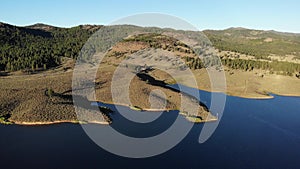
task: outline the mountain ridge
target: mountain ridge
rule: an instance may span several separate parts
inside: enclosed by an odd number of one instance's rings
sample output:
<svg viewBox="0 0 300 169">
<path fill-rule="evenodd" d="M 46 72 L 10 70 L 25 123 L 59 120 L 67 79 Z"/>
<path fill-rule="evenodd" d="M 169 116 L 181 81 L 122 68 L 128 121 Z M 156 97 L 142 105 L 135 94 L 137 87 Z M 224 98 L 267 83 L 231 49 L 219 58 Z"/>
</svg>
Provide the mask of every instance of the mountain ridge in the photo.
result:
<svg viewBox="0 0 300 169">
<path fill-rule="evenodd" d="M 68 29 L 80 26 L 84 27 L 87 26 L 106 26 L 108 25 L 94 24 L 79 24 L 75 26 L 71 26 L 67 27 L 58 26 L 47 24 L 40 22 L 23 26 L 11 24 L 10 23 L 2 22 L 0 20 L 0 26 L 4 24 L 7 25 L 18 27 L 25 27 L 35 29 L 39 29 L 39 27 L 51 27 L 55 28 Z M 300 32 L 291 32 L 287 31 L 271 30 L 260 29 L 252 28 L 242 27 L 236 26 L 238 27 L 230 27 L 223 29 L 211 29 L 209 28 L 201 30 L 202 31 L 218 31 L 235 30 L 246 30 L 261 31 L 277 33 L 282 34 L 290 34 L 299 35 L 300 37 Z M 162 28 L 160 29 L 165 29 L 163 28 Z M 167 27 L 166 29 L 168 29 Z"/>
<path fill-rule="evenodd" d="M 103 26 L 101 25 L 80 25 L 69 28 L 62 28 L 40 23 L 20 27 L 4 23 L 0 23 L 0 70 L 12 71 L 28 69 L 37 69 L 42 67 L 46 68 L 60 65 L 60 61 L 62 57 L 76 58 L 78 55 L 81 49 L 90 36 Z M 272 60 L 268 57 L 275 55 L 281 57 L 290 57 L 290 60 L 300 59 L 300 36 L 294 36 L 294 34 L 289 34 L 271 31 L 256 30 L 237 27 L 239 28 L 231 28 L 223 30 L 205 30 L 203 32 L 213 44 L 213 47 L 221 51 L 229 51 L 237 53 L 237 55 L 241 54 L 259 59 Z M 165 31 L 172 30 L 164 28 L 147 27 L 147 29 L 151 29 Z M 143 29 L 143 27 L 132 26 L 133 29 Z M 185 31 L 185 33 L 192 33 L 194 32 Z M 126 29 L 126 25 L 119 25 L 122 26 Z"/>
</svg>

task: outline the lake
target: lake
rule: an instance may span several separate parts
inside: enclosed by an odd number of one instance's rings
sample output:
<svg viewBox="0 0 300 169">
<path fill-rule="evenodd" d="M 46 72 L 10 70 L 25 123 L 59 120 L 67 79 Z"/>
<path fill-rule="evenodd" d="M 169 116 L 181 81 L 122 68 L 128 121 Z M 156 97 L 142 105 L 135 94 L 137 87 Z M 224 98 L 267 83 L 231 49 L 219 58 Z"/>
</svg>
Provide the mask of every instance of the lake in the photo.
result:
<svg viewBox="0 0 300 169">
<path fill-rule="evenodd" d="M 38 126 L 1 125 L 0 130 L 1 136 L 0 140 L 1 148 L 0 158 L 1 164 L 1 168 L 138 168 L 216 168 L 300 168 L 300 111 L 299 109 L 300 97 L 287 97 L 274 95 L 274 99 L 257 100 L 228 96 L 223 116 L 214 134 L 204 143 L 200 144 L 198 141 L 203 124 L 195 124 L 189 134 L 176 146 L 172 149 L 162 154 L 152 157 L 140 159 L 134 159 L 117 156 L 106 151 L 96 145 L 85 133 L 80 125 L 76 124 L 61 124 Z M 142 137 L 148 137 L 161 133 L 171 125 L 177 117 L 178 112 L 174 111 L 170 111 L 162 114 L 159 118 L 152 122 L 143 124 L 131 122 L 126 119 L 116 112 L 112 116 L 114 121 L 112 127 L 121 132 L 131 136 Z M 210 100 L 210 92 L 200 91 L 200 100 L 209 106 Z M 108 126 L 88 124 L 96 128 L 102 128 Z M 125 111 L 134 111 L 124 107 L 119 107 Z"/>
</svg>

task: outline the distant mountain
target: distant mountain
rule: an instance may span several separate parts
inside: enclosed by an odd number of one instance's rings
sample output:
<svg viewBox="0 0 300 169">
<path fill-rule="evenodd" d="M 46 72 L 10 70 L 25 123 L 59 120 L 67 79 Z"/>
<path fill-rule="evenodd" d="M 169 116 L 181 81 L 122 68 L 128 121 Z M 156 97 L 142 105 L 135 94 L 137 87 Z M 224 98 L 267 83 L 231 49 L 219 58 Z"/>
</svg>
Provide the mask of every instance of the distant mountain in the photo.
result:
<svg viewBox="0 0 300 169">
<path fill-rule="evenodd" d="M 240 53 L 254 56 L 258 58 L 264 58 L 272 54 L 281 56 L 292 55 L 296 57 L 300 57 L 300 34 L 291 33 L 287 33 L 272 31 L 254 30 L 243 28 L 231 28 L 224 30 L 205 30 L 204 32 L 208 37 L 216 48 L 223 51 L 231 51 Z"/>
<path fill-rule="evenodd" d="M 26 26 L 26 28 L 33 29 L 38 29 L 46 31 L 49 31 L 56 28 L 58 28 L 50 25 L 49 25 L 41 23 L 37 23 L 32 25 Z"/>
</svg>

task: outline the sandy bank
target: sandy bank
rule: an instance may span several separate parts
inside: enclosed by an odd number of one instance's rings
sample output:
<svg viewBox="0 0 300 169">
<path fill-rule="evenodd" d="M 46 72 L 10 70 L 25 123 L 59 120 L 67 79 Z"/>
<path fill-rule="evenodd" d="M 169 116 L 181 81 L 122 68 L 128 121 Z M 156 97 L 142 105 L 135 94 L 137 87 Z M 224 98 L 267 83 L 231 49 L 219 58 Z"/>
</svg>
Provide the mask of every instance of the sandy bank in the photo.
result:
<svg viewBox="0 0 300 169">
<path fill-rule="evenodd" d="M 54 124 L 67 123 L 82 124 L 96 124 L 107 125 L 111 124 L 109 122 L 95 121 L 82 122 L 78 121 L 74 121 L 62 120 L 63 121 L 59 121 L 43 122 L 20 122 L 16 121 L 18 122 L 13 122 L 13 124 L 22 125 L 30 126 L 41 125 L 49 125 Z"/>
</svg>

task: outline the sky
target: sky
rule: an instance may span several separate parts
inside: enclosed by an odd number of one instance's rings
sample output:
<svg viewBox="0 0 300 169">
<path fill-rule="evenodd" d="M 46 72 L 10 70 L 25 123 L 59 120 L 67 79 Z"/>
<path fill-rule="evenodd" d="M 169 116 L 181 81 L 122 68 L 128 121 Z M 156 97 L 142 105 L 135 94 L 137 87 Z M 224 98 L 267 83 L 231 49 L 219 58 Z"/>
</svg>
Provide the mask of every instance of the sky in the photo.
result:
<svg viewBox="0 0 300 169">
<path fill-rule="evenodd" d="M 300 33 L 300 0 L 264 0 L 208 0 L 204 1 L 198 0 L 129 0 L 85 0 L 81 1 L 77 0 L 3 0 L 0 4 L 0 22 L 21 26 L 30 25 L 36 23 L 43 23 L 63 27 L 70 27 L 82 24 L 102 24 L 106 25 L 124 17 L 136 14 L 152 12 L 172 15 L 180 18 L 190 23 L 200 30 L 209 29 L 225 29 L 231 27 L 242 27 L 254 29 L 271 30 Z"/>
</svg>

